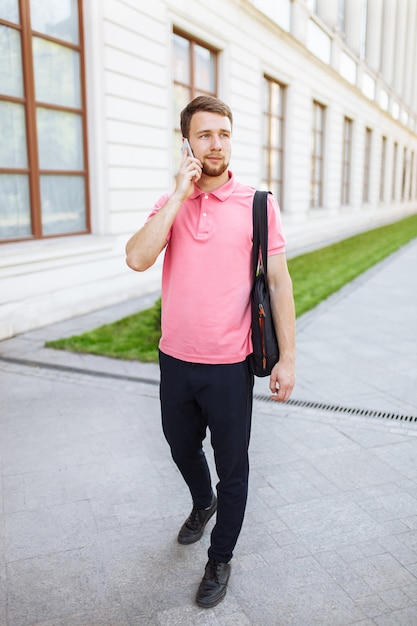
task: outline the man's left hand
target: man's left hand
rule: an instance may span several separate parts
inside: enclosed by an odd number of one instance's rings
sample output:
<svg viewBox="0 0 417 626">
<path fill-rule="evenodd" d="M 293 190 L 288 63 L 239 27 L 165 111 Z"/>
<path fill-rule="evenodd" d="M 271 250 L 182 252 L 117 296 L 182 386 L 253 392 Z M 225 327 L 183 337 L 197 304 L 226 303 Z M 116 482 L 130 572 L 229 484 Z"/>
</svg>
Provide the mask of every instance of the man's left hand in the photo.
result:
<svg viewBox="0 0 417 626">
<path fill-rule="evenodd" d="M 269 386 L 272 394 L 271 399 L 277 402 L 285 402 L 289 400 L 295 383 L 295 376 L 294 367 L 286 365 L 284 362 L 279 361 L 272 369 L 270 377 L 270 384 Z"/>
</svg>

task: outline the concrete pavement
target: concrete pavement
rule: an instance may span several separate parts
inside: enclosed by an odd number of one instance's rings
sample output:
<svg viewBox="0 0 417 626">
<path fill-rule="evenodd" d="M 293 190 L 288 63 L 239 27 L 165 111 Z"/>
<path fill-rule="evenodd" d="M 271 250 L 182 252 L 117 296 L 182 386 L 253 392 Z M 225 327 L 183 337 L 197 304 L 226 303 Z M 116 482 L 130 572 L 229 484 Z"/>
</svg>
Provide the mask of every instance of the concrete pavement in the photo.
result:
<svg viewBox="0 0 417 626">
<path fill-rule="evenodd" d="M 28 333 L 0 343 L 0 455 L 2 472 L 0 526 L 0 624 L 6 626 L 165 626 L 177 625 L 266 626 L 416 626 L 417 618 L 417 245 L 416 240 L 381 263 L 299 320 L 297 382 L 292 402 L 282 407 L 268 401 L 267 380 L 256 380 L 252 439 L 250 492 L 245 522 L 235 554 L 228 594 L 221 604 L 210 610 L 198 609 L 193 599 L 204 568 L 212 520 L 201 542 L 187 547 L 176 543 L 176 532 L 191 508 L 188 492 L 172 462 L 160 428 L 157 366 L 44 349 L 45 340 L 71 335 L 120 318 L 152 303 L 152 296 Z M 213 469 L 210 447 L 206 450 Z"/>
</svg>

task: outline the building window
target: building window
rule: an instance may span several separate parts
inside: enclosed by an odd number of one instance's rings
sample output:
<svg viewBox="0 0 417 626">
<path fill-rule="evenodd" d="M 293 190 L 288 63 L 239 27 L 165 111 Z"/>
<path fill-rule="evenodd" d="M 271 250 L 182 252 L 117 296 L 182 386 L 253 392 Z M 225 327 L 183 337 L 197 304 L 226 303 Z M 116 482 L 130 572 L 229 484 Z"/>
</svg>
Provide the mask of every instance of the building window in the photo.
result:
<svg viewBox="0 0 417 626">
<path fill-rule="evenodd" d="M 414 197 L 417 201 L 417 158 L 416 160 L 416 169 L 414 173 Z"/>
<path fill-rule="evenodd" d="M 392 173 L 392 182 L 391 195 L 391 199 L 394 200 L 396 199 L 396 179 L 397 167 L 398 149 L 398 145 L 395 141 L 393 148 L 393 152 Z"/>
<path fill-rule="evenodd" d="M 404 148 L 403 153 L 402 181 L 401 190 L 401 200 L 404 201 L 406 200 L 406 192 L 407 170 L 407 148 Z"/>
<path fill-rule="evenodd" d="M 5 241 L 89 232 L 86 130 L 81 0 L 24 0 L 10 0 L 0 4 L 0 55 L 2 62 L 0 73 L 0 229 L 0 240 Z"/>
<path fill-rule="evenodd" d="M 351 165 L 352 132 L 353 121 L 345 116 L 344 121 L 343 148 L 342 161 L 342 176 L 341 199 L 341 205 L 348 205 L 350 200 L 350 187 Z"/>
<path fill-rule="evenodd" d="M 275 196 L 282 210 L 284 209 L 283 204 L 283 169 L 284 147 L 284 125 L 285 103 L 285 88 L 277 82 L 265 76 L 263 87 L 264 91 L 263 98 L 263 126 L 262 171 L 261 188 L 270 190 Z"/>
<path fill-rule="evenodd" d="M 313 102 L 313 129 L 312 127 L 313 139 L 311 165 L 310 198 L 310 207 L 315 208 L 323 205 L 323 179 L 324 147 L 324 135 L 325 113 L 325 107 L 317 102 Z"/>
<path fill-rule="evenodd" d="M 379 199 L 383 203 L 385 196 L 385 181 L 386 161 L 387 139 L 384 135 L 382 138 L 381 152 L 380 173 Z"/>
<path fill-rule="evenodd" d="M 367 128 L 366 127 L 365 138 L 364 162 L 363 181 L 363 202 L 369 202 L 370 196 L 369 192 L 370 186 L 370 171 L 371 149 L 372 133 L 371 129 Z"/>
<path fill-rule="evenodd" d="M 410 163 L 409 183 L 409 187 L 408 200 L 411 201 L 413 197 L 413 187 L 414 167 L 414 151 L 411 152 Z"/>
<path fill-rule="evenodd" d="M 412 195 L 412 199 L 417 199 L 417 159 L 414 158 L 414 151 L 413 154 L 413 163 L 415 164 L 413 170 L 413 176 L 414 184 L 413 182 L 414 188 L 414 192 Z"/>
<path fill-rule="evenodd" d="M 174 172 L 178 169 L 181 156 L 180 151 L 181 138 L 180 121 L 180 114 L 189 101 L 200 95 L 217 95 L 217 52 L 203 43 L 195 40 L 182 33 L 174 32 L 172 36 L 172 59 L 174 106 L 173 112 L 174 142 Z"/>
</svg>

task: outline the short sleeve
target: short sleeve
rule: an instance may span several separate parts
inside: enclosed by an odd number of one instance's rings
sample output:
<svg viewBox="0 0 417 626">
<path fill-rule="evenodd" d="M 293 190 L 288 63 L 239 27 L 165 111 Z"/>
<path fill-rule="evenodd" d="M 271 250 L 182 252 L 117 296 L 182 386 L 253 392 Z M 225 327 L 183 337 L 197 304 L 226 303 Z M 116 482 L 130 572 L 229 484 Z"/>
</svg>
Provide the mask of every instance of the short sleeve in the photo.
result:
<svg viewBox="0 0 417 626">
<path fill-rule="evenodd" d="M 149 222 L 160 209 L 160 208 L 164 206 L 168 200 L 171 194 L 167 193 L 166 193 L 158 199 L 151 212 L 148 216 L 146 223 Z M 167 236 L 167 243 L 170 239 L 171 235 L 171 230 L 170 230 Z"/>
</svg>

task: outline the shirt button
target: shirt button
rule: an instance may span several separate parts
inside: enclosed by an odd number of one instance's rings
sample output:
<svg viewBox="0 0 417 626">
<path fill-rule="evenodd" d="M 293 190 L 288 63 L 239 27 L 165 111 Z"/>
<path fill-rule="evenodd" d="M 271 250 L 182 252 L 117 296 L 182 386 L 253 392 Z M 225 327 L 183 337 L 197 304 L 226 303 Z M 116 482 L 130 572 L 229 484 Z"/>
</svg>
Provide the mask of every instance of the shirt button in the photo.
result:
<svg viewBox="0 0 417 626">
<path fill-rule="evenodd" d="M 208 195 L 206 195 L 203 197 L 207 200 L 208 199 Z"/>
<path fill-rule="evenodd" d="M 203 213 L 204 218 L 206 215 L 207 217 L 207 213 Z"/>
</svg>

